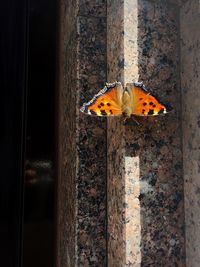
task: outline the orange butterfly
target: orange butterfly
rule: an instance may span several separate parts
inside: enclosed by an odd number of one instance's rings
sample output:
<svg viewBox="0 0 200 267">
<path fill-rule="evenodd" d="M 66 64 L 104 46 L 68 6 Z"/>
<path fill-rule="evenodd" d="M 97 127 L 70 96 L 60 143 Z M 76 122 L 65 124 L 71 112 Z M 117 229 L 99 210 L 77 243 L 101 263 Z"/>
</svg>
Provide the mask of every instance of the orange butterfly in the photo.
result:
<svg viewBox="0 0 200 267">
<path fill-rule="evenodd" d="M 134 115 L 139 116 L 153 116 L 157 115 L 164 114 L 172 110 L 171 105 L 163 103 L 156 97 L 144 86 L 143 82 L 131 83 L 127 84 L 125 90 L 120 82 L 116 82 L 114 83 L 107 83 L 105 87 L 88 102 L 83 104 L 80 110 L 85 113 L 90 115 L 103 116 L 115 116 L 124 114 L 128 116 Z"/>
</svg>

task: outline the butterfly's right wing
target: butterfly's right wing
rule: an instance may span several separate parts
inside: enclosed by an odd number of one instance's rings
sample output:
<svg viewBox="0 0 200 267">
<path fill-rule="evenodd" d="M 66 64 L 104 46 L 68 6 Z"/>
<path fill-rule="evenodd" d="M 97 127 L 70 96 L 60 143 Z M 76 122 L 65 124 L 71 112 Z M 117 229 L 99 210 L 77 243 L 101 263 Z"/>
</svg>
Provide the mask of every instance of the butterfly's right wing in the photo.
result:
<svg viewBox="0 0 200 267">
<path fill-rule="evenodd" d="M 146 88 L 143 83 L 136 83 L 132 84 L 127 84 L 127 87 L 129 94 L 131 98 L 132 106 L 132 113 L 133 115 L 142 116 L 152 116 L 165 114 L 173 109 L 172 108 L 169 104 L 167 104 L 162 102 L 155 96 L 149 91 Z"/>
<path fill-rule="evenodd" d="M 121 83 L 120 82 L 116 82 L 114 83 L 106 84 L 105 87 L 88 102 L 83 104 L 83 105 L 80 110 L 84 113 L 91 115 L 102 116 L 114 116 L 121 115 L 122 113 L 121 106 L 122 108 L 122 100 L 123 88 Z"/>
</svg>

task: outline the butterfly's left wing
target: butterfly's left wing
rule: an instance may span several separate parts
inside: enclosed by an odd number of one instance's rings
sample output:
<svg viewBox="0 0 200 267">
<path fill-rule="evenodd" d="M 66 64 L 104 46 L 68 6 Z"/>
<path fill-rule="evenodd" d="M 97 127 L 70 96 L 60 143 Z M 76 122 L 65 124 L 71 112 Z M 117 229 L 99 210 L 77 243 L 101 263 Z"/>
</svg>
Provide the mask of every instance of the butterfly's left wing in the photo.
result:
<svg viewBox="0 0 200 267">
<path fill-rule="evenodd" d="M 83 105 L 80 110 L 84 113 L 91 115 L 102 116 L 114 116 L 121 115 L 122 113 L 121 106 L 122 108 L 122 100 L 123 88 L 120 82 L 116 82 L 114 83 L 108 84 L 97 94 L 88 102 L 83 104 Z"/>
<path fill-rule="evenodd" d="M 148 90 L 146 88 L 143 83 L 135 83 L 133 84 L 127 84 L 127 89 L 131 98 L 132 106 L 132 113 L 133 115 L 142 116 L 153 116 L 157 115 L 164 114 L 172 110 L 171 106 L 168 104 L 164 104 Z"/>
</svg>

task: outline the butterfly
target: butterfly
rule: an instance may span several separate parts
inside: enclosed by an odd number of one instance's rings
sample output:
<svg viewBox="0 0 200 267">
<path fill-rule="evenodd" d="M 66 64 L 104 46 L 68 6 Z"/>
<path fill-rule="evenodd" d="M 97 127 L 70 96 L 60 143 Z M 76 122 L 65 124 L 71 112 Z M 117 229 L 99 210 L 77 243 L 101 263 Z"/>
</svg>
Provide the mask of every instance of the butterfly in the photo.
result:
<svg viewBox="0 0 200 267">
<path fill-rule="evenodd" d="M 151 90 L 146 88 L 143 82 L 128 83 L 124 89 L 121 82 L 115 82 L 113 83 L 106 83 L 105 87 L 100 91 L 88 102 L 83 104 L 80 110 L 84 113 L 91 115 L 100 116 L 115 116 L 124 115 L 129 116 L 133 115 L 140 116 L 153 116 L 163 114 L 165 114 L 173 109 L 169 104 L 165 104 L 152 94 Z"/>
</svg>

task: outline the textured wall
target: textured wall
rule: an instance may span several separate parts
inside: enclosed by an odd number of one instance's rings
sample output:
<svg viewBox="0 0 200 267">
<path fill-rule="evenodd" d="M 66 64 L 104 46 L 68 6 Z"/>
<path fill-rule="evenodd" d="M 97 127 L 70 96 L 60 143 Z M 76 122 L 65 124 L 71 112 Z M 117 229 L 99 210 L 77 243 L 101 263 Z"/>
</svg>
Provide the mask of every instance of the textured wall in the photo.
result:
<svg viewBox="0 0 200 267">
<path fill-rule="evenodd" d="M 186 222 L 186 246 L 187 266 L 196 267 L 200 265 L 199 236 L 200 219 L 199 192 L 199 124 L 200 119 L 198 81 L 199 65 L 199 1 L 195 0 L 190 1 L 180 0 L 177 7 L 173 1 L 123 0 L 107 1 L 107 11 L 105 0 L 61 1 L 59 78 L 59 109 L 58 196 L 58 218 L 57 267 L 86 267 L 92 266 L 105 267 L 108 260 L 108 267 L 141 266 L 185 266 L 184 218 Z M 149 87 L 163 100 L 169 101 L 175 110 L 163 117 L 139 118 L 141 126 L 137 126 L 133 119 L 129 119 L 125 122 L 120 118 L 109 118 L 106 126 L 106 119 L 87 116 L 79 113 L 79 106 L 101 89 L 105 80 L 112 82 L 119 80 L 125 83 L 135 80 L 143 81 Z M 183 141 L 181 130 L 181 113 L 183 117 Z M 185 219 L 184 216 L 184 198 L 185 200 Z M 107 63 L 108 69 L 106 78 Z"/>
<path fill-rule="evenodd" d="M 157 1 L 153 3 L 146 1 L 139 1 L 139 28 L 138 32 L 139 58 L 139 68 L 140 80 L 142 80 L 163 100 L 169 101 L 174 108 L 174 111 L 166 116 L 150 118 L 142 120 L 143 127 L 139 131 L 134 127 L 127 129 L 130 131 L 128 143 L 129 147 L 128 151 L 129 155 L 135 155 L 139 156 L 140 162 L 140 196 L 139 196 L 141 211 L 141 243 L 142 263 L 146 265 L 159 266 L 185 266 L 184 235 L 184 202 L 183 193 L 181 131 L 181 123 L 179 57 L 179 10 L 175 5 L 168 4 L 164 1 Z"/>
<path fill-rule="evenodd" d="M 108 229 L 109 233 L 108 246 L 108 266 L 185 266 L 184 239 L 184 215 L 182 165 L 180 110 L 180 98 L 179 49 L 179 11 L 177 7 L 162 1 L 147 1 L 143 0 L 135 1 L 108 1 L 108 36 L 112 36 L 108 41 L 108 78 L 113 79 L 118 76 L 124 82 L 130 82 L 134 79 L 142 81 L 159 95 L 161 99 L 169 101 L 174 107 L 174 111 L 166 116 L 154 118 L 144 118 L 138 119 L 142 127 L 137 126 L 132 119 L 127 120 L 124 127 L 120 120 L 112 119 L 108 121 Z M 119 38 L 120 40 L 117 51 L 115 48 Z M 115 9 L 115 5 L 120 7 Z"/>
<path fill-rule="evenodd" d="M 107 126 L 108 160 L 107 194 L 108 206 L 108 266 L 112 267 L 116 266 L 119 267 L 134 262 L 136 264 L 138 258 L 137 254 L 138 250 L 138 235 L 136 234 L 138 226 L 133 219 L 132 216 L 137 217 L 137 204 L 134 199 L 127 197 L 128 190 L 127 181 L 125 177 L 127 171 L 125 167 L 127 162 L 125 158 L 126 146 L 124 118 L 109 118 Z M 138 75 L 137 56 L 137 1 L 128 1 L 124 2 L 119 0 L 120 1 L 108 1 L 107 8 L 108 13 L 107 22 L 107 49 L 108 71 L 108 81 L 113 82 L 117 80 L 123 82 L 121 83 L 131 82 L 133 78 L 137 79 Z M 125 222 L 130 222 L 126 224 Z"/>
<path fill-rule="evenodd" d="M 106 120 L 86 116 L 78 113 L 81 104 L 89 99 L 102 88 L 106 78 L 106 5 L 105 1 L 81 0 L 79 1 L 61 1 L 60 6 L 60 39 L 59 43 L 60 49 L 60 59 L 58 64 L 59 80 L 59 112 L 58 117 L 59 121 L 58 168 L 58 216 L 57 233 L 58 237 L 57 246 L 57 266 L 64 267 L 85 266 L 105 266 L 106 262 L 106 239 L 105 235 L 106 231 Z"/>
<path fill-rule="evenodd" d="M 184 170 L 185 192 L 185 210 L 186 232 L 186 257 L 187 267 L 200 267 L 200 185 L 200 104 L 200 91 L 199 87 L 200 81 L 200 33 L 200 2 L 197 0 L 191 0 L 182 6 L 180 15 L 181 39 L 181 76 L 182 98 L 182 103 L 183 123 L 182 127 L 183 131 L 183 156 Z"/>
<path fill-rule="evenodd" d="M 107 153 L 108 161 L 107 170 L 107 184 L 108 218 L 108 259 L 108 266 L 122 266 L 124 259 L 124 239 L 125 233 L 123 227 L 121 227 L 121 223 L 124 217 L 123 211 L 124 197 L 123 189 L 124 187 L 124 182 L 120 177 L 124 175 L 123 162 L 124 164 L 122 152 L 124 145 L 124 131 L 121 118 L 108 118 L 107 127 Z M 124 60 L 123 49 L 124 45 L 123 40 L 123 22 L 124 18 L 122 5 L 120 0 L 114 1 L 107 1 L 107 53 L 108 75 L 108 82 L 123 81 L 124 77 L 123 69 L 124 65 Z M 116 145 L 115 140 L 119 140 Z M 114 142 L 116 146 L 112 146 Z M 122 194 L 119 194 L 121 190 Z"/>
<path fill-rule="evenodd" d="M 106 263 L 106 173 L 106 119 L 91 117 L 81 113 L 77 122 L 78 136 L 78 149 L 79 153 L 78 158 L 78 173 L 76 182 L 77 184 L 77 247 L 78 251 L 77 256 L 77 267 L 91 267 L 95 266 L 104 267 Z M 106 1 L 84 0 L 80 0 L 79 4 L 78 25 L 78 41 L 79 45 L 78 56 L 78 93 L 80 97 L 80 101 L 77 106 L 79 110 L 81 104 L 89 100 L 103 87 L 106 80 Z"/>
<path fill-rule="evenodd" d="M 58 197 L 57 206 L 57 242 L 56 263 L 57 267 L 68 267 L 75 266 L 76 248 L 75 237 L 76 229 L 76 185 L 75 181 L 76 177 L 77 152 L 76 141 L 76 98 L 77 76 L 77 48 L 76 25 L 76 18 L 78 10 L 77 1 L 67 1 L 61 0 L 60 3 L 59 40 L 58 45 L 59 53 L 59 57 L 57 66 L 58 70 L 58 88 L 59 92 L 58 97 L 58 138 L 58 167 L 57 165 L 58 172 L 57 193 Z M 69 14 L 71 14 L 71 19 L 69 19 Z"/>
</svg>

